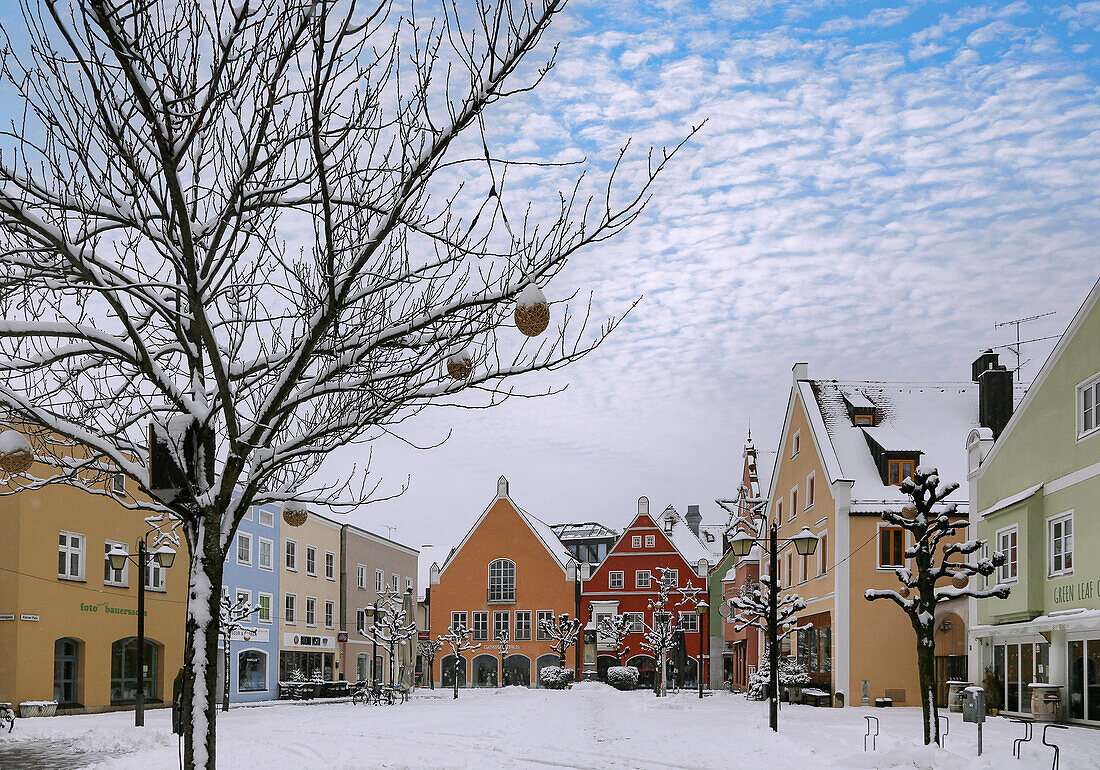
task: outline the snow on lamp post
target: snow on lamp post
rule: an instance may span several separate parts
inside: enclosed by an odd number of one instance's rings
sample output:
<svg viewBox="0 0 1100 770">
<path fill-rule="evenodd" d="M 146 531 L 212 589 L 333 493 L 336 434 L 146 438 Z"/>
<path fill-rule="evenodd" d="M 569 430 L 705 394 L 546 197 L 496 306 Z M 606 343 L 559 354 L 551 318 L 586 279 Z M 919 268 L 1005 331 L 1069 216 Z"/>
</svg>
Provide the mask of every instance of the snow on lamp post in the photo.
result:
<svg viewBox="0 0 1100 770">
<path fill-rule="evenodd" d="M 697 672 L 697 676 L 699 689 L 699 698 L 703 699 L 704 655 L 704 639 L 705 619 L 710 605 L 704 600 L 696 605 L 695 611 L 699 620 L 699 664 Z"/>
<path fill-rule="evenodd" d="M 818 538 L 805 526 L 795 537 L 778 539 L 778 525 L 774 522 L 770 525 L 768 538 L 757 538 L 743 531 L 734 536 L 731 541 L 731 549 L 734 555 L 740 557 L 748 556 L 754 545 L 759 545 L 769 553 L 769 574 L 761 579 L 761 584 L 766 586 L 766 591 L 757 591 L 755 595 L 730 598 L 731 606 L 748 614 L 738 617 L 739 630 L 749 626 L 764 630 L 768 637 L 770 674 L 769 691 L 769 721 L 772 731 L 778 731 L 778 676 L 779 640 L 797 628 L 795 614 L 805 608 L 805 600 L 794 594 L 788 594 L 780 601 L 775 579 L 778 573 L 778 557 L 780 542 L 784 545 L 793 544 L 799 556 L 811 556 L 816 549 Z M 760 621 L 761 614 L 766 619 L 762 627 Z M 780 631 L 781 622 L 785 629 Z"/>
<path fill-rule="evenodd" d="M 144 727 L 144 652 L 145 634 L 144 630 L 146 573 L 150 553 L 147 543 L 149 535 L 159 530 L 153 529 L 146 533 L 138 542 L 137 554 L 129 554 L 125 547 L 115 544 L 108 553 L 108 560 L 112 569 L 117 571 L 123 569 L 128 561 L 134 562 L 138 569 L 137 648 L 137 685 L 135 695 L 135 726 Z M 151 551 L 154 561 L 161 567 L 167 569 L 173 565 L 176 551 L 164 543 Z"/>
</svg>

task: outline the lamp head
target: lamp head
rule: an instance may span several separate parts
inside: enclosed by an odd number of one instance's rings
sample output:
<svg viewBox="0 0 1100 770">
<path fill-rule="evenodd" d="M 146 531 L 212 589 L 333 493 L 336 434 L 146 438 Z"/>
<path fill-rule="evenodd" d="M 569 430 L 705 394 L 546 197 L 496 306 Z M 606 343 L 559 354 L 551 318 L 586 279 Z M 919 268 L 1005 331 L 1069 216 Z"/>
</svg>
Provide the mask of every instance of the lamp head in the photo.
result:
<svg viewBox="0 0 1100 770">
<path fill-rule="evenodd" d="M 175 550 L 167 545 L 162 545 L 153 552 L 153 555 L 158 564 L 165 568 L 169 568 L 173 565 L 176 554 Z"/>
<path fill-rule="evenodd" d="M 704 600 L 699 602 L 695 609 L 697 615 L 701 617 L 707 613 L 709 609 L 709 604 Z"/>
<path fill-rule="evenodd" d="M 812 555 L 815 551 L 819 538 L 810 531 L 809 528 L 804 526 L 798 534 L 791 539 L 798 554 L 804 556 Z"/>
<path fill-rule="evenodd" d="M 738 557 L 744 557 L 748 555 L 752 548 L 755 542 L 755 538 L 742 530 L 731 539 L 731 549 L 734 555 Z"/>
<path fill-rule="evenodd" d="M 120 570 L 124 568 L 129 557 L 128 551 L 125 547 L 118 544 L 113 544 L 108 553 L 108 560 L 112 569 L 116 570 Z"/>
</svg>

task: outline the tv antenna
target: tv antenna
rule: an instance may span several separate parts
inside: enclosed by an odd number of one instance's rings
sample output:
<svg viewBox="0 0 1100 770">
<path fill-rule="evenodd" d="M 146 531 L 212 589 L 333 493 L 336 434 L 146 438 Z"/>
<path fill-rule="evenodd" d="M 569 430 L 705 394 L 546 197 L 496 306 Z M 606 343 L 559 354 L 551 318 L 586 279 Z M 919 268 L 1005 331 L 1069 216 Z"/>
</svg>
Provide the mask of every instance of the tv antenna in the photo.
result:
<svg viewBox="0 0 1100 770">
<path fill-rule="evenodd" d="M 398 527 L 395 525 L 382 524 L 381 526 L 387 529 L 387 535 L 388 539 L 393 540 L 393 533 Z"/>
<path fill-rule="evenodd" d="M 990 349 L 1006 348 L 1016 356 L 1016 365 L 1013 371 L 1018 375 L 1020 370 L 1030 359 L 1021 361 L 1021 345 L 1057 338 L 1061 336 L 1060 334 L 1044 336 L 1025 340 L 1021 340 L 1020 331 L 1020 325 L 1044 317 L 1054 315 L 1057 311 L 1049 311 L 1037 315 L 996 323 L 994 329 L 1010 325 L 1015 325 L 1015 343 L 1010 343 L 994 346 Z"/>
</svg>

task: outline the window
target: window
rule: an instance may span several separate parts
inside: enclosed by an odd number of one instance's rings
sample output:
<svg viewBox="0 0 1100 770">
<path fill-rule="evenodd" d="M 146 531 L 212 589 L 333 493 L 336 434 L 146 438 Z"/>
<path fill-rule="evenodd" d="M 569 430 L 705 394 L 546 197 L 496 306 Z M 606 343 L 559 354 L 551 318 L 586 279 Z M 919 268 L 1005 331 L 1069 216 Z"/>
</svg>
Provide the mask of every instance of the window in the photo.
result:
<svg viewBox="0 0 1100 770">
<path fill-rule="evenodd" d="M 679 627 L 685 632 L 698 632 L 698 617 L 694 611 L 681 611 L 679 617 Z"/>
<path fill-rule="evenodd" d="M 792 566 L 792 554 L 788 552 L 786 555 L 786 560 L 785 573 L 787 577 L 787 586 L 793 585 L 794 581 L 794 572 Z"/>
<path fill-rule="evenodd" d="M 84 580 L 84 535 L 62 531 L 59 535 L 58 577 L 62 579 L 77 580 Z"/>
<path fill-rule="evenodd" d="M 817 549 L 819 559 L 818 568 L 818 577 L 826 574 L 829 568 L 828 557 L 828 547 L 827 543 L 828 535 L 824 533 L 819 536 L 819 541 Z"/>
<path fill-rule="evenodd" d="M 54 699 L 60 704 L 70 704 L 74 706 L 78 705 L 80 641 L 66 637 L 55 640 L 54 667 Z"/>
<path fill-rule="evenodd" d="M 798 505 L 798 487 L 796 486 L 791 491 L 791 503 L 789 520 L 796 518 L 799 510 Z"/>
<path fill-rule="evenodd" d="M 291 625 L 296 624 L 296 595 L 292 593 L 285 593 L 284 622 Z"/>
<path fill-rule="evenodd" d="M 257 618 L 260 623 L 270 624 L 272 621 L 272 595 L 268 593 L 258 593 L 258 609 Z"/>
<path fill-rule="evenodd" d="M 609 589 L 622 589 L 624 586 L 624 571 L 611 571 L 609 574 Z"/>
<path fill-rule="evenodd" d="M 259 548 L 258 551 L 258 564 L 261 569 L 271 571 L 273 568 L 273 541 L 262 537 L 258 539 Z"/>
<path fill-rule="evenodd" d="M 531 611 L 528 610 L 522 611 L 517 610 L 515 614 L 515 637 L 516 641 L 531 641 Z"/>
<path fill-rule="evenodd" d="M 675 521 L 675 520 L 671 515 L 665 519 L 664 526 L 664 531 L 667 533 L 672 533 Z"/>
<path fill-rule="evenodd" d="M 636 575 L 635 584 L 636 588 L 643 588 L 648 589 L 651 585 L 651 574 L 649 570 L 637 570 Z"/>
<path fill-rule="evenodd" d="M 783 501 L 778 499 L 776 506 L 776 524 L 780 526 L 783 522 Z"/>
<path fill-rule="evenodd" d="M 487 611 L 473 611 L 472 616 L 473 624 L 471 637 L 473 641 L 489 641 L 488 630 L 489 617 Z"/>
<path fill-rule="evenodd" d="M 910 459 L 900 460 L 892 459 L 888 461 L 888 485 L 900 486 L 904 479 L 912 476 L 914 468 L 914 461 Z"/>
<path fill-rule="evenodd" d="M 1003 552 L 1005 557 L 1005 563 L 998 568 L 998 582 L 1015 582 L 1018 577 L 1018 526 L 1008 528 L 997 531 L 996 536 L 997 550 Z"/>
<path fill-rule="evenodd" d="M 149 590 L 162 592 L 166 591 L 166 569 L 162 567 L 155 559 L 148 559 L 146 563 L 146 589 Z"/>
<path fill-rule="evenodd" d="M 391 583 L 393 591 L 398 592 L 400 591 L 400 576 L 397 574 L 391 574 Z"/>
<path fill-rule="evenodd" d="M 467 612 L 461 612 L 451 611 L 451 628 L 468 628 L 467 617 Z"/>
<path fill-rule="evenodd" d="M 639 549 L 642 547 L 642 535 L 633 535 L 632 538 L 632 548 Z"/>
<path fill-rule="evenodd" d="M 897 527 L 879 527 L 879 568 L 886 568 L 903 567 L 905 563 L 904 550 L 904 529 Z"/>
<path fill-rule="evenodd" d="M 791 458 L 797 457 L 800 451 L 800 431 L 796 431 L 792 437 L 791 448 Z"/>
<path fill-rule="evenodd" d="M 538 610 L 536 616 L 536 638 L 540 641 L 549 641 L 551 637 L 544 628 L 544 623 L 553 624 L 553 610 Z"/>
<path fill-rule="evenodd" d="M 287 570 L 293 571 L 297 571 L 296 563 L 297 542 L 288 538 L 285 542 L 285 565 Z"/>
<path fill-rule="evenodd" d="M 510 624 L 510 613 L 506 610 L 504 611 L 494 611 L 493 626 L 493 640 L 500 639 L 503 632 L 511 633 Z"/>
<path fill-rule="evenodd" d="M 358 632 L 364 632 L 366 625 L 366 614 L 364 609 L 361 608 L 356 610 L 356 628 Z"/>
<path fill-rule="evenodd" d="M 236 592 L 236 602 L 243 607 L 252 604 L 252 594 L 250 590 L 246 589 L 238 589 Z"/>
<path fill-rule="evenodd" d="M 810 473 L 806 479 L 806 496 L 805 507 L 807 511 L 812 508 L 814 504 L 815 494 L 815 473 Z"/>
<path fill-rule="evenodd" d="M 410 593 L 413 589 L 413 579 L 410 577 L 406 577 L 406 591 Z"/>
<path fill-rule="evenodd" d="M 306 626 L 316 626 L 316 605 L 317 601 L 315 597 L 307 597 L 306 604 Z"/>
<path fill-rule="evenodd" d="M 316 547 L 307 545 L 306 554 L 306 571 L 308 576 L 317 576 L 316 565 Z"/>
<path fill-rule="evenodd" d="M 121 495 L 125 495 L 125 487 L 126 477 L 122 472 L 112 474 L 112 491 L 116 494 Z"/>
<path fill-rule="evenodd" d="M 645 536 L 645 548 L 655 548 L 655 535 L 650 534 Z"/>
<path fill-rule="evenodd" d="M 252 521 L 254 520 L 254 516 L 253 512 L 254 506 L 248 508 L 243 516 L 243 520 Z"/>
<path fill-rule="evenodd" d="M 267 689 L 267 656 L 264 652 L 257 650 L 244 650 L 239 653 L 238 666 L 238 692 L 263 691 Z"/>
<path fill-rule="evenodd" d="M 1099 373 L 1077 387 L 1077 415 L 1078 439 L 1100 431 L 1100 375 Z"/>
<path fill-rule="evenodd" d="M 854 419 L 855 426 L 874 426 L 874 419 L 872 414 L 866 413 L 856 413 Z"/>
<path fill-rule="evenodd" d="M 258 511 L 258 523 L 263 526 L 274 527 L 274 516 L 273 512 L 260 508 Z"/>
<path fill-rule="evenodd" d="M 252 566 L 252 535 L 242 532 L 238 533 L 237 544 L 237 563 L 241 565 Z"/>
<path fill-rule="evenodd" d="M 375 574 L 375 591 L 380 593 L 384 587 L 384 571 L 380 569 L 376 569 Z"/>
<path fill-rule="evenodd" d="M 799 555 L 799 583 L 805 582 L 808 578 L 808 557 L 804 555 Z"/>
<path fill-rule="evenodd" d="M 516 598 L 516 575 L 514 562 L 506 559 L 497 559 L 489 564 L 489 578 L 488 601 L 493 602 L 514 602 Z"/>
<path fill-rule="evenodd" d="M 105 541 L 105 548 L 104 577 L 104 584 L 113 586 L 126 587 L 128 584 L 128 571 L 129 561 L 125 562 L 122 568 L 117 570 L 111 567 L 109 558 L 107 558 L 112 548 L 116 546 L 128 551 L 126 544 L 115 541 Z"/>
<path fill-rule="evenodd" d="M 327 580 L 335 581 L 335 554 L 330 551 L 326 551 L 325 558 L 325 576 Z"/>
<path fill-rule="evenodd" d="M 641 633 L 643 630 L 643 614 L 639 612 L 629 612 L 623 614 L 627 621 L 628 633 Z"/>
<path fill-rule="evenodd" d="M 1073 573 L 1073 511 L 1048 519 L 1048 574 L 1053 577 Z"/>
<path fill-rule="evenodd" d="M 678 587 L 678 569 L 666 569 L 663 574 L 664 584 L 673 587 Z"/>
<path fill-rule="evenodd" d="M 357 587 L 360 589 L 367 589 L 367 567 L 362 564 L 357 564 Z"/>
<path fill-rule="evenodd" d="M 331 600 L 325 600 L 325 626 L 330 629 L 334 628 L 335 603 Z"/>
</svg>

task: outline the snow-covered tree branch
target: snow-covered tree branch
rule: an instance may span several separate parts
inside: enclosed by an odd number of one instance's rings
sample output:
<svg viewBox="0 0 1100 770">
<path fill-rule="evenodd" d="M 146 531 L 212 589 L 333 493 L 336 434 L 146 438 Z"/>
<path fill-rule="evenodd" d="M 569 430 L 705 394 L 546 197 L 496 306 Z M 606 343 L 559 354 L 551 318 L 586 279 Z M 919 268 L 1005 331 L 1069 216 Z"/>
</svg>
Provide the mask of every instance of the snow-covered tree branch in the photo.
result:
<svg viewBox="0 0 1100 770">
<path fill-rule="evenodd" d="M 937 469 L 920 466 L 901 485 L 901 490 L 912 497 L 913 504 L 899 512 L 885 511 L 880 514 L 883 520 L 905 531 L 911 543 L 904 550 L 905 559 L 911 560 L 915 568 L 899 567 L 894 571 L 902 587 L 898 589 L 869 589 L 864 593 L 867 600 L 889 599 L 898 605 L 908 616 L 916 635 L 918 667 L 921 689 L 925 744 L 940 743 L 935 673 L 935 610 L 938 603 L 961 597 L 1006 599 L 1010 590 L 1004 583 L 982 588 L 971 579 L 976 576 L 989 577 L 1006 559 L 1001 551 L 971 563 L 964 558 L 979 552 L 986 541 L 974 539 L 962 541 L 959 534 L 970 525 L 965 517 L 958 514 L 956 504 L 944 502 L 946 498 L 959 487 L 957 482 L 941 482 Z M 952 580 L 950 586 L 936 586 L 940 580 Z"/>
<path fill-rule="evenodd" d="M 464 662 L 463 653 L 481 648 L 481 643 L 472 643 L 471 638 L 472 630 L 463 623 L 449 626 L 446 633 L 439 635 L 438 640 L 449 647 L 454 658 L 454 669 L 453 698 L 458 699 L 459 681 L 459 676 L 464 674 Z"/>
<path fill-rule="evenodd" d="M 629 654 L 630 648 L 625 642 L 626 637 L 632 630 L 632 623 L 626 615 L 611 615 L 601 619 L 597 631 L 601 643 L 608 645 L 613 649 L 616 660 L 616 665 L 622 666 L 624 657 Z"/>
<path fill-rule="evenodd" d="M 575 618 L 571 619 L 569 613 L 561 613 L 557 618 L 544 620 L 539 623 L 539 629 L 549 637 L 551 650 L 558 655 L 560 667 L 567 668 L 566 655 L 569 649 L 577 643 L 581 625 L 580 619 Z"/>
<path fill-rule="evenodd" d="M 402 592 L 387 587 L 377 594 L 378 600 L 375 604 L 374 622 L 360 630 L 361 635 L 371 640 L 387 652 L 389 660 L 389 677 L 391 687 L 394 682 L 395 657 L 402 646 L 410 644 L 417 634 L 416 622 L 404 605 Z"/>
<path fill-rule="evenodd" d="M 767 637 L 768 632 L 767 628 L 770 594 L 773 590 L 770 575 L 762 575 L 759 581 L 747 581 L 740 588 L 738 594 L 727 600 L 735 630 L 739 632 L 750 627 L 757 629 Z M 799 594 L 777 592 L 776 600 L 777 608 L 777 643 L 781 641 L 792 633 L 809 627 L 809 625 L 798 626 L 798 613 L 806 609 L 806 601 Z"/>
</svg>

